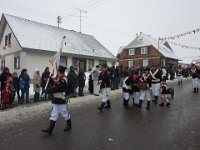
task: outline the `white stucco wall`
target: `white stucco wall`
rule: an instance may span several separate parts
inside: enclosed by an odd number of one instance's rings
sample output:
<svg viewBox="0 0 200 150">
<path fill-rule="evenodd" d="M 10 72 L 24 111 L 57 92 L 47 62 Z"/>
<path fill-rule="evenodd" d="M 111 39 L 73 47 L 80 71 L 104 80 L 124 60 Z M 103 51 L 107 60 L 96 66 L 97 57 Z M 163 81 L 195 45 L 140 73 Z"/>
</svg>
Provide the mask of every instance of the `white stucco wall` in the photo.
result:
<svg viewBox="0 0 200 150">
<path fill-rule="evenodd" d="M 24 67 L 28 69 L 28 73 L 31 79 L 33 78 L 33 74 L 36 68 L 37 68 L 40 70 L 40 74 L 41 73 L 46 69 L 44 68 L 49 67 L 51 72 L 51 69 L 52 67 L 49 61 L 50 59 L 53 55 L 52 53 L 34 50 L 28 51 L 27 49 L 26 58 L 26 67 Z"/>
<path fill-rule="evenodd" d="M 0 54 L 3 56 L 7 54 L 14 53 L 18 51 L 22 50 L 22 49 L 16 39 L 9 26 L 7 25 L 6 25 L 3 36 L 2 40 L 0 44 Z M 9 34 L 12 33 L 11 38 L 11 47 L 7 46 L 5 48 L 5 36 Z"/>
<path fill-rule="evenodd" d="M 96 60 L 95 58 L 94 62 L 94 66 L 99 65 L 99 60 Z"/>
<path fill-rule="evenodd" d="M 6 66 L 5 64 L 5 66 L 9 68 L 11 73 L 14 71 L 14 54 L 12 54 L 10 55 L 5 57 Z"/>
</svg>

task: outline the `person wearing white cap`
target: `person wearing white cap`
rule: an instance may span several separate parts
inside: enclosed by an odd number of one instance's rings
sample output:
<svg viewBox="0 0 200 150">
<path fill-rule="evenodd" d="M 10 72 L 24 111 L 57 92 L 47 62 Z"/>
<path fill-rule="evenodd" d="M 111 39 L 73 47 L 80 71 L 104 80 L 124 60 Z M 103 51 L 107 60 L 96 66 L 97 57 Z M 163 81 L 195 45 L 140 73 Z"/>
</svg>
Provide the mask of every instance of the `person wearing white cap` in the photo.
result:
<svg viewBox="0 0 200 150">
<path fill-rule="evenodd" d="M 41 81 L 40 72 L 38 68 L 36 68 L 34 73 L 33 76 L 33 86 L 35 94 L 34 95 L 34 102 L 40 101 L 39 100 L 39 99 L 41 88 Z"/>
</svg>

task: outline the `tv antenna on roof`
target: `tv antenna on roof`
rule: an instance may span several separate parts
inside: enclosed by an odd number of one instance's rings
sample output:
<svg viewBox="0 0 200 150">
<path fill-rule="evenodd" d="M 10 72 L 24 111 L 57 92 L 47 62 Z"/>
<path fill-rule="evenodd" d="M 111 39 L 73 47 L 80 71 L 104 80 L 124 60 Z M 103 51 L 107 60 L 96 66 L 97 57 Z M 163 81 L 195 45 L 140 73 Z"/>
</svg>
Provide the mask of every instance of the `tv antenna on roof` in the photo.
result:
<svg viewBox="0 0 200 150">
<path fill-rule="evenodd" d="M 79 18 L 80 16 L 80 34 L 82 30 L 82 16 L 83 18 L 82 13 L 84 13 L 86 14 L 88 12 L 79 8 L 74 8 L 77 9 L 79 11 L 80 15 Z"/>
</svg>

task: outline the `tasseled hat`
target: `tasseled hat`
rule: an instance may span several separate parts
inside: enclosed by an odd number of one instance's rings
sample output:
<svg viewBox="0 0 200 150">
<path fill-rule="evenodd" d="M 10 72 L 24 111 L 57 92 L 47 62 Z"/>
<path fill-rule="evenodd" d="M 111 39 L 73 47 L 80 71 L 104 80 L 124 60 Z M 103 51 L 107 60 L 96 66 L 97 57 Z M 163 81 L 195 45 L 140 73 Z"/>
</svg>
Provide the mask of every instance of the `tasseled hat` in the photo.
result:
<svg viewBox="0 0 200 150">
<path fill-rule="evenodd" d="M 65 73 L 66 67 L 60 65 L 58 68 L 58 71 L 61 73 Z"/>
</svg>

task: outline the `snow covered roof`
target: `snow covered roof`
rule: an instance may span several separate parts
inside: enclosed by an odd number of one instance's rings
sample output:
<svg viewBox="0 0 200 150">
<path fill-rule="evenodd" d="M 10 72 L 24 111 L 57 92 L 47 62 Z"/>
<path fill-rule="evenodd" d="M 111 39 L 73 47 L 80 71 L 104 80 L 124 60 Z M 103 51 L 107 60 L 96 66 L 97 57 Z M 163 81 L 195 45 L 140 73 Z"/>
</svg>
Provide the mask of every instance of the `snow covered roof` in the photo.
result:
<svg viewBox="0 0 200 150">
<path fill-rule="evenodd" d="M 3 15 L 7 21 L 18 41 L 22 48 L 23 48 L 52 51 L 56 51 L 59 49 L 61 42 L 63 36 L 66 36 L 66 44 L 63 48 L 63 53 L 90 56 L 96 57 L 104 59 L 115 59 L 115 56 L 100 43 L 96 40 L 93 36 L 80 33 L 74 31 L 56 27 L 29 20 L 22 18 L 9 15 L 5 14 L 3 14 Z"/>
<path fill-rule="evenodd" d="M 165 44 L 161 41 L 160 40 L 158 45 L 158 41 L 157 39 L 152 37 L 149 35 L 145 35 L 144 33 L 140 33 L 140 35 L 139 35 L 129 44 L 124 48 L 135 48 L 139 47 L 152 46 L 158 50 L 159 50 L 160 53 L 165 57 L 179 60 L 178 56 L 175 54 L 173 50 L 166 46 L 166 44 Z"/>
</svg>

